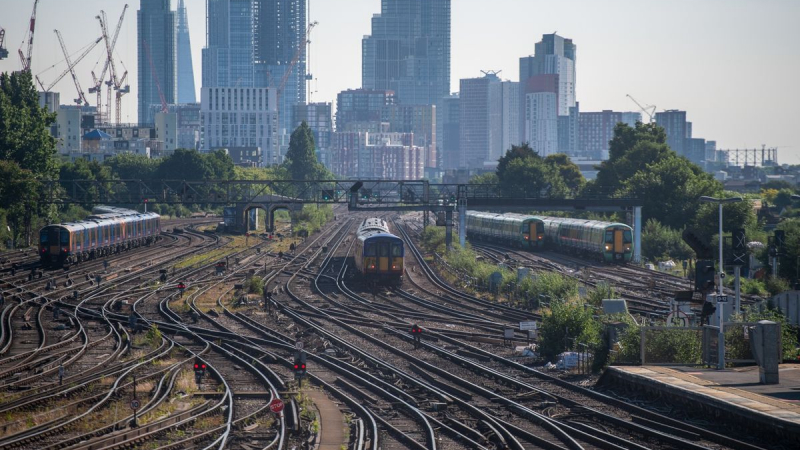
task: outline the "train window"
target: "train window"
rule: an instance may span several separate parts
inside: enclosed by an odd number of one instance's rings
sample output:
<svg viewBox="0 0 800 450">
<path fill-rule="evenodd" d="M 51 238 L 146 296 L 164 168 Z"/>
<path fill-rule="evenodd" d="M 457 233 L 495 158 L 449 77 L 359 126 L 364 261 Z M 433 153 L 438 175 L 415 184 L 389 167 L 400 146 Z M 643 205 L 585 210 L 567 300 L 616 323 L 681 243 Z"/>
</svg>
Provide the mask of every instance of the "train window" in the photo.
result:
<svg viewBox="0 0 800 450">
<path fill-rule="evenodd" d="M 392 256 L 394 257 L 398 257 L 402 256 L 402 245 L 398 243 L 394 244 L 392 244 Z"/>
<path fill-rule="evenodd" d="M 43 229 L 41 232 L 40 237 L 40 243 L 45 244 L 49 243 L 48 242 L 48 231 L 47 229 Z"/>
<path fill-rule="evenodd" d="M 624 243 L 630 243 L 632 242 L 632 238 L 631 231 L 629 230 L 625 230 L 623 234 L 623 239 Z"/>
<path fill-rule="evenodd" d="M 367 243 L 364 247 L 364 255 L 367 256 L 375 256 L 376 252 L 375 245 L 371 243 Z"/>
<path fill-rule="evenodd" d="M 605 236 L 605 242 L 610 243 L 614 242 L 613 241 L 613 231 L 606 231 Z"/>
<path fill-rule="evenodd" d="M 70 234 L 68 230 L 61 230 L 60 241 L 62 246 L 63 245 L 69 245 L 69 242 Z"/>
<path fill-rule="evenodd" d="M 379 252 L 380 252 L 379 256 L 382 257 L 388 257 L 389 255 L 388 243 L 379 243 Z"/>
</svg>

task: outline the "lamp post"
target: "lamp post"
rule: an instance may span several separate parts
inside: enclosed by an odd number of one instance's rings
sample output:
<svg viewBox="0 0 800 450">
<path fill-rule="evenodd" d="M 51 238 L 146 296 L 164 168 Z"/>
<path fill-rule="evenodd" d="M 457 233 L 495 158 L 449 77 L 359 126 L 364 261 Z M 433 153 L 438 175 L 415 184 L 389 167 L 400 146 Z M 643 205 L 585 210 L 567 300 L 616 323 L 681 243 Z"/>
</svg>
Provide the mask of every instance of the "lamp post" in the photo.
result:
<svg viewBox="0 0 800 450">
<path fill-rule="evenodd" d="M 719 267 L 718 298 L 723 295 L 724 264 L 723 255 L 723 204 L 740 202 L 744 199 L 740 197 L 724 198 L 726 199 L 705 196 L 701 196 L 699 201 L 709 203 L 718 203 L 719 207 Z M 723 327 L 724 316 L 723 311 L 724 307 L 724 303 L 717 301 L 717 310 L 719 314 L 718 355 L 718 369 L 725 369 L 725 339 Z M 737 277 L 736 284 L 738 297 L 738 291 L 739 283 L 737 270 Z"/>
</svg>

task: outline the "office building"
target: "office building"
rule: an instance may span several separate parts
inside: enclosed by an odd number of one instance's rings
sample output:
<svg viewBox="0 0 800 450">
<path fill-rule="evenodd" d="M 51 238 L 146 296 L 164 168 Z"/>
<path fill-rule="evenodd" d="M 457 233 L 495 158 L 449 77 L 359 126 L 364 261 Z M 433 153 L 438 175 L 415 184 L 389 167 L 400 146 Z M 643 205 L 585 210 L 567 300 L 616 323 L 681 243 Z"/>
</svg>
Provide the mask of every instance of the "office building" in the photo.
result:
<svg viewBox="0 0 800 450">
<path fill-rule="evenodd" d="M 520 98 L 520 82 L 504 81 L 501 84 L 501 94 L 502 110 L 501 114 L 502 132 L 501 156 L 513 146 L 521 144 L 520 125 L 519 113 L 521 109 L 519 104 Z"/>
<path fill-rule="evenodd" d="M 524 86 L 525 95 L 522 115 L 523 123 L 522 128 L 523 136 L 522 141 L 528 143 L 533 150 L 543 157 L 558 152 L 558 102 L 559 76 L 554 74 L 545 74 L 531 77 L 526 80 Z"/>
<path fill-rule="evenodd" d="M 267 166 L 280 164 L 282 160 L 277 144 L 277 102 L 275 90 L 269 88 L 235 87 L 203 87 L 201 91 L 201 124 L 203 131 L 203 150 L 208 151 L 221 148 L 233 149 L 241 147 L 260 147 L 262 156 L 262 165 Z"/>
<path fill-rule="evenodd" d="M 183 0 L 178 0 L 177 19 L 177 34 L 176 38 L 177 52 L 177 102 L 183 104 L 192 103 L 196 103 L 196 95 L 193 64 L 191 50 L 190 38 L 188 24 L 187 11 Z"/>
<path fill-rule="evenodd" d="M 706 143 L 705 139 L 701 138 L 688 138 L 685 143 L 686 149 L 686 157 L 692 162 L 701 166 L 702 167 L 706 160 Z"/>
<path fill-rule="evenodd" d="M 347 128 L 347 124 L 351 122 L 379 122 L 384 107 L 395 103 L 394 91 L 363 89 L 341 91 L 337 96 L 336 131 L 343 131 Z"/>
<path fill-rule="evenodd" d="M 460 80 L 460 121 L 459 168 L 481 168 L 496 162 L 502 154 L 502 91 L 501 82 L 495 73 L 486 71 L 483 77 Z"/>
<path fill-rule="evenodd" d="M 362 85 L 363 89 L 395 91 L 399 104 L 412 105 L 431 105 L 450 94 L 450 44 L 451 0 L 381 0 L 381 13 L 372 17 L 372 34 L 362 39 Z"/>
<path fill-rule="evenodd" d="M 156 139 L 164 143 L 162 151 L 164 152 L 163 155 L 170 155 L 176 150 L 178 142 L 178 127 L 177 114 L 173 112 L 159 112 L 154 115 L 155 127 L 155 135 Z"/>
<path fill-rule="evenodd" d="M 138 50 L 138 122 L 142 124 L 152 124 L 154 119 L 150 105 L 161 104 L 161 94 L 168 105 L 175 103 L 177 98 L 177 31 L 176 13 L 171 10 L 171 0 L 140 0 L 140 8 L 137 12 Z"/>
</svg>

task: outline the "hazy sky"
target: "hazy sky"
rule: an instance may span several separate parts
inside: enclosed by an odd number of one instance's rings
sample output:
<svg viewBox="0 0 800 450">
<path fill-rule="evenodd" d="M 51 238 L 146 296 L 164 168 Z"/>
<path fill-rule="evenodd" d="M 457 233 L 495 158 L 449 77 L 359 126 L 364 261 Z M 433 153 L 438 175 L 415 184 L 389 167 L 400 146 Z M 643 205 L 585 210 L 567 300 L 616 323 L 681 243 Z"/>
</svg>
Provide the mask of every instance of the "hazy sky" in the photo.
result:
<svg viewBox="0 0 800 450">
<path fill-rule="evenodd" d="M 625 94 L 631 94 L 643 104 L 657 105 L 658 109 L 686 109 L 695 137 L 717 140 L 719 148 L 778 146 L 780 162 L 800 163 L 800 112 L 800 26 L 800 0 L 452 0 L 451 90 L 457 92 L 460 78 L 480 76 L 480 70 L 502 70 L 502 78 L 518 80 L 518 58 L 532 53 L 542 34 L 556 32 L 577 44 L 577 95 L 582 111 L 637 109 Z M 333 101 L 340 90 L 361 87 L 361 38 L 370 32 L 370 18 L 380 10 L 380 0 L 311 0 L 310 19 L 320 22 L 311 35 L 310 67 L 315 79 L 313 101 Z M 104 8 L 114 26 L 126 1 L 120 0 L 40 0 L 32 70 L 48 85 L 66 66 L 53 29 L 60 29 L 71 54 L 101 35 L 95 15 Z M 0 24 L 5 30 L 9 58 L 0 62 L 0 71 L 20 69 L 18 50 L 26 29 L 34 0 L 0 0 Z M 132 92 L 123 99 L 123 121 L 136 121 L 136 12 L 140 2 L 131 0 L 117 47 L 117 55 L 129 72 Z M 185 0 L 189 17 L 196 83 L 200 87 L 201 49 L 205 44 L 205 0 Z M 76 69 L 84 90 L 90 86 L 91 72 L 102 56 L 100 45 Z M 62 93 L 62 103 L 67 103 L 77 94 L 68 75 L 53 89 Z"/>
</svg>

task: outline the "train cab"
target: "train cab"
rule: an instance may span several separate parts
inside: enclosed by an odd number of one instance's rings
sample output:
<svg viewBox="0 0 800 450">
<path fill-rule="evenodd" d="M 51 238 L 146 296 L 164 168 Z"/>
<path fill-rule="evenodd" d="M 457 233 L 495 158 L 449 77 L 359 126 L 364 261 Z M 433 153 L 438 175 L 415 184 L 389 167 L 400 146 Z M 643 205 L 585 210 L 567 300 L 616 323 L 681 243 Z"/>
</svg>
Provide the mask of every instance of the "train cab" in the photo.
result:
<svg viewBox="0 0 800 450">
<path fill-rule="evenodd" d="M 605 260 L 615 262 L 626 262 L 630 261 L 632 254 L 632 232 L 630 226 L 619 224 L 615 224 L 605 229 L 604 243 Z"/>
</svg>

